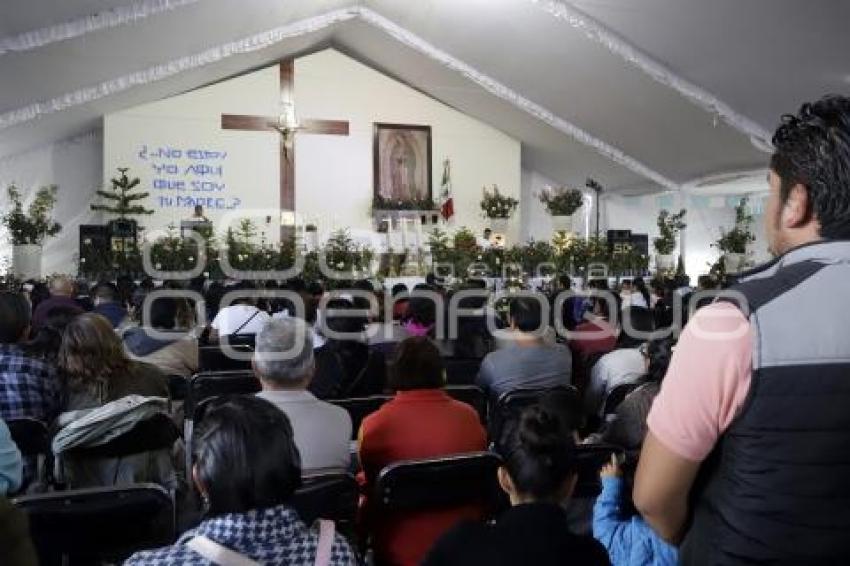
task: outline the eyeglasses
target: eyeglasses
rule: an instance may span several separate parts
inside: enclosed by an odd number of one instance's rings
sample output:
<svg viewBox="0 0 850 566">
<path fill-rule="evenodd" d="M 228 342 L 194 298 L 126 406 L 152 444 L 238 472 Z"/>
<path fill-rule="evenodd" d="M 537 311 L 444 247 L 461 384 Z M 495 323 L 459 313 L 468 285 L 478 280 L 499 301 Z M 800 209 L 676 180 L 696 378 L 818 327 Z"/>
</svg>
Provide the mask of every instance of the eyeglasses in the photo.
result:
<svg viewBox="0 0 850 566">
<path fill-rule="evenodd" d="M 647 358 L 649 357 L 648 350 L 648 343 L 644 343 L 638 348 L 639 352 L 643 357 Z"/>
</svg>

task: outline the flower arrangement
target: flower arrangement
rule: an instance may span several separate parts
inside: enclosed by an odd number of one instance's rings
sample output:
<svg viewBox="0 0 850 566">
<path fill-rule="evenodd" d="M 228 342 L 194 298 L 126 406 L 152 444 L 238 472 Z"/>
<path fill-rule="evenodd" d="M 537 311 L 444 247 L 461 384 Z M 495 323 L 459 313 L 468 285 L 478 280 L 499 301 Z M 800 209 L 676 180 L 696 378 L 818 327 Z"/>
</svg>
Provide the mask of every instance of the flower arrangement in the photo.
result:
<svg viewBox="0 0 850 566">
<path fill-rule="evenodd" d="M 382 210 L 423 210 L 432 211 L 436 209 L 434 201 L 430 198 L 420 199 L 408 199 L 406 200 L 385 198 L 380 195 L 374 195 L 372 206 L 373 211 Z"/>
<path fill-rule="evenodd" d="M 453 243 L 455 251 L 475 251 L 477 247 L 477 241 L 473 232 L 465 227 L 463 227 L 455 232 L 453 239 Z"/>
<path fill-rule="evenodd" d="M 552 216 L 572 216 L 577 210 L 583 206 L 584 200 L 584 195 L 579 189 L 564 187 L 548 187 L 538 195 L 538 199 Z"/>
<path fill-rule="evenodd" d="M 687 212 L 684 208 L 677 213 L 673 214 L 663 208 L 658 215 L 657 224 L 661 236 L 653 240 L 654 248 L 659 255 L 667 255 L 672 254 L 675 249 L 677 236 L 687 225 L 684 220 Z"/>
<path fill-rule="evenodd" d="M 755 242 L 755 235 L 751 232 L 751 228 L 753 221 L 753 216 L 747 211 L 748 197 L 743 197 L 735 208 L 735 225 L 731 230 L 727 231 L 721 229 L 721 236 L 713 245 L 720 249 L 720 251 L 725 253 L 746 254 L 748 244 Z"/>
<path fill-rule="evenodd" d="M 374 257 L 374 252 L 367 246 L 363 246 L 354 241 L 348 230 L 340 229 L 331 234 L 323 251 L 327 265 L 332 269 L 342 272 L 349 272 L 354 276 L 365 276 Z"/>
<path fill-rule="evenodd" d="M 51 214 L 57 200 L 56 194 L 58 189 L 56 185 L 41 187 L 36 193 L 26 212 L 24 212 L 21 194 L 17 187 L 11 184 L 8 188 L 8 196 L 11 207 L 0 219 L 11 235 L 12 245 L 24 245 L 29 244 L 42 245 L 46 238 L 54 236 L 60 232 L 62 226 L 51 218 Z"/>
<path fill-rule="evenodd" d="M 510 218 L 516 209 L 519 203 L 517 199 L 501 194 L 497 186 L 494 184 L 491 192 L 485 187 L 480 205 L 485 217 L 492 219 L 506 219 Z"/>
</svg>

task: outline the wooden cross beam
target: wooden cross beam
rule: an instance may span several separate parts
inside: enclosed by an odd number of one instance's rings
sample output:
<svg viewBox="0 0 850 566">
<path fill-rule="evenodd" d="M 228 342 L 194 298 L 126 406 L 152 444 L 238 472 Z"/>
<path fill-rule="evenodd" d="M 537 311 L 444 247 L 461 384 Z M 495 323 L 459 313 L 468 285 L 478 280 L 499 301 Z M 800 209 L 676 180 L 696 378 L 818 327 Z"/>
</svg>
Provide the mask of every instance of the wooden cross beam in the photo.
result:
<svg viewBox="0 0 850 566">
<path fill-rule="evenodd" d="M 295 140 L 298 134 L 316 134 L 349 136 L 349 122 L 341 120 L 299 119 L 297 128 L 287 128 L 291 123 L 286 120 L 285 114 L 288 110 L 294 118 L 294 60 L 280 60 L 280 93 L 282 114 L 277 117 L 225 114 L 221 116 L 221 129 L 251 131 L 268 131 L 277 133 L 281 141 L 279 207 L 281 212 L 295 212 Z M 281 239 L 293 232 L 281 226 Z"/>
</svg>

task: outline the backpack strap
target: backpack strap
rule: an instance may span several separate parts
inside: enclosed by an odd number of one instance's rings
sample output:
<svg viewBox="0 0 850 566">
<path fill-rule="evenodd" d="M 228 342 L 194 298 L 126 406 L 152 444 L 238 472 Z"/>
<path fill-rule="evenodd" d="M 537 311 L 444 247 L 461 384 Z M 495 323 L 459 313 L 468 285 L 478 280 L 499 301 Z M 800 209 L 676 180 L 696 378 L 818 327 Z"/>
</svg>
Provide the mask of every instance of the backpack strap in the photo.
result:
<svg viewBox="0 0 850 566">
<path fill-rule="evenodd" d="M 260 566 L 260 563 L 228 548 L 216 542 L 205 536 L 195 536 L 186 543 L 187 547 L 215 565 L 222 566 Z"/>
<path fill-rule="evenodd" d="M 257 310 L 238 327 L 235 331 L 230 334 L 237 335 L 261 312 L 257 307 Z"/>
<path fill-rule="evenodd" d="M 333 521 L 319 519 L 319 535 L 314 566 L 330 566 L 335 532 L 335 525 Z"/>
</svg>

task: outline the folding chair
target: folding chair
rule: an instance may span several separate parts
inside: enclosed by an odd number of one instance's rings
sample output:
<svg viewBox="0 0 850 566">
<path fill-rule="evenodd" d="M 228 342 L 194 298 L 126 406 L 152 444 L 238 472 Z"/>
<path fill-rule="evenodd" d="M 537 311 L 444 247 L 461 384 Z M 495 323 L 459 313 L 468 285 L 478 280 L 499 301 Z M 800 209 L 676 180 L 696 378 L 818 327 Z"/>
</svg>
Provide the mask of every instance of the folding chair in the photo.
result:
<svg viewBox="0 0 850 566">
<path fill-rule="evenodd" d="M 586 444 L 577 446 L 578 466 L 578 479 L 572 497 L 576 499 L 585 498 L 596 498 L 601 491 L 601 483 L 599 472 L 602 467 L 611 460 L 612 455 L 616 454 L 621 461 L 625 455 L 623 449 L 617 446 L 604 444 Z"/>
<path fill-rule="evenodd" d="M 227 355 L 220 344 L 214 344 L 199 347 L 199 370 L 202 372 L 221 371 L 250 370 L 251 364 L 250 359 L 240 359 Z M 253 345 L 234 343 L 230 347 L 241 356 L 249 356 L 253 351 Z"/>
<path fill-rule="evenodd" d="M 65 565 L 69 566 L 99 564 L 103 562 L 121 562 L 134 552 L 171 544 L 175 538 L 175 513 L 173 500 L 166 490 L 155 484 L 138 484 L 117 488 L 100 488 L 65 491 L 21 497 L 13 500 L 13 504 L 24 511 L 28 517 L 31 535 L 42 566 Z"/>
<path fill-rule="evenodd" d="M 605 398 L 603 414 L 606 415 L 610 415 L 615 413 L 618 407 L 629 394 L 640 386 L 640 383 L 623 383 L 612 388 Z"/>
<path fill-rule="evenodd" d="M 52 476 L 52 455 L 49 429 L 45 423 L 36 419 L 28 418 L 6 420 L 12 438 L 23 456 L 24 462 L 24 480 L 20 491 L 24 491 L 33 480 L 41 480 L 48 484 Z"/>
<path fill-rule="evenodd" d="M 499 487 L 496 472 L 502 460 L 496 455 L 486 451 L 431 459 L 402 461 L 389 465 L 378 474 L 368 506 L 369 513 L 388 523 L 404 521 L 408 517 L 412 518 L 431 511 L 440 511 L 441 524 L 447 529 L 455 522 L 463 519 L 482 520 L 493 517 L 510 503 Z M 379 532 L 374 533 L 375 564 L 388 563 L 387 557 L 381 555 L 381 549 L 386 546 Z M 433 540 L 425 540 L 423 544 L 433 544 Z M 439 537 L 441 533 L 436 532 L 434 538 Z"/>
<path fill-rule="evenodd" d="M 474 384 L 480 369 L 481 362 L 481 358 L 460 358 L 450 357 L 444 359 L 446 371 L 446 383 L 450 385 L 472 385 Z"/>
<path fill-rule="evenodd" d="M 499 487 L 496 472 L 502 461 L 498 455 L 490 452 L 476 452 L 429 459 L 410 460 L 397 462 L 386 467 L 379 473 L 374 488 L 375 504 L 380 506 L 381 512 L 394 512 L 453 507 L 479 502 L 488 515 L 499 511 L 505 504 L 503 493 Z"/>
<path fill-rule="evenodd" d="M 527 407 L 542 403 L 552 412 L 562 417 L 565 426 L 572 430 L 578 430 L 581 425 L 581 405 L 578 392 L 574 386 L 559 386 L 553 388 L 531 389 L 521 389 L 507 392 L 501 395 L 491 409 L 489 415 L 489 432 L 491 440 L 497 444 L 501 441 L 506 424 L 519 418 L 520 413 Z"/>
<path fill-rule="evenodd" d="M 309 525 L 318 519 L 325 519 L 334 521 L 340 531 L 353 536 L 360 494 L 357 482 L 352 474 L 326 474 L 303 478 L 302 485 L 293 496 L 292 505 L 298 512 L 302 520 Z"/>
<path fill-rule="evenodd" d="M 251 394 L 259 392 L 261 388 L 260 383 L 251 371 L 224 371 L 220 372 L 202 372 L 195 375 L 191 378 L 184 405 L 184 418 L 183 435 L 186 449 L 185 458 L 185 468 L 188 478 L 191 471 L 192 437 L 194 426 L 194 414 L 198 405 L 206 399 L 222 395 L 239 394 Z"/>
</svg>

